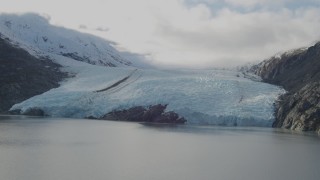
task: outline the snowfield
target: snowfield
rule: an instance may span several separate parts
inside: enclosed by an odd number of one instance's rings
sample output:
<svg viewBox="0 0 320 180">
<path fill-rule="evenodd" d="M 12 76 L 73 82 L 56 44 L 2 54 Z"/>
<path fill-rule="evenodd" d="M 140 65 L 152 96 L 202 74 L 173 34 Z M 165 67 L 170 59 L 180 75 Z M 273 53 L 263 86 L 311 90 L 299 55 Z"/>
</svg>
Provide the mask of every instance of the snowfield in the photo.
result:
<svg viewBox="0 0 320 180">
<path fill-rule="evenodd" d="M 42 56 L 46 57 L 48 53 L 71 58 L 75 60 L 97 65 L 106 66 L 126 66 L 131 65 L 131 62 L 127 61 L 124 57 L 120 55 L 121 53 L 111 46 L 112 43 L 108 41 L 89 34 L 79 32 L 61 27 L 51 25 L 46 18 L 33 13 L 20 15 L 8 14 L 0 14 L 0 35 L 10 39 L 12 43 L 27 50 L 31 54 L 37 56 Z"/>
<path fill-rule="evenodd" d="M 65 71 L 76 73 L 76 76 L 65 81 L 59 88 L 53 89 L 43 94 L 34 97 L 12 107 L 11 110 L 18 109 L 24 111 L 30 108 L 37 107 L 43 109 L 47 115 L 58 117 L 68 117 L 81 118 L 89 116 L 99 117 L 115 109 L 124 109 L 136 106 L 146 106 L 158 104 L 168 104 L 167 111 L 174 111 L 187 119 L 187 123 L 192 124 L 203 124 L 232 126 L 236 125 L 241 126 L 271 126 L 274 120 L 273 111 L 273 104 L 277 98 L 284 90 L 276 86 L 254 81 L 243 77 L 241 73 L 236 71 L 218 70 L 163 70 L 139 69 L 128 67 L 108 67 L 96 66 L 81 62 L 75 61 L 69 58 L 61 58 L 55 61 L 63 65 Z"/>
</svg>

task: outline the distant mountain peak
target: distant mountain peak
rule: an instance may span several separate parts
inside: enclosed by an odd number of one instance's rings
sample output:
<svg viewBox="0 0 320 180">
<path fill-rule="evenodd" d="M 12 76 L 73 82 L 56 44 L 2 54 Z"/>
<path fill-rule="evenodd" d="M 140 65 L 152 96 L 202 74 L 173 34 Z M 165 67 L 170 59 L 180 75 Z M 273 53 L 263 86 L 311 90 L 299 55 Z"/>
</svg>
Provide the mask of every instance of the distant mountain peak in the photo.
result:
<svg viewBox="0 0 320 180">
<path fill-rule="evenodd" d="M 95 65 L 106 66 L 129 66 L 133 64 L 123 57 L 112 45 L 112 43 L 104 39 L 88 34 L 65 28 L 52 25 L 48 22 L 50 18 L 32 13 L 28 13 L 26 14 L 0 14 L 0 35 L 10 40 L 15 44 L 27 50 L 32 54 L 39 56 L 47 56 L 56 55 L 65 57 Z"/>
</svg>

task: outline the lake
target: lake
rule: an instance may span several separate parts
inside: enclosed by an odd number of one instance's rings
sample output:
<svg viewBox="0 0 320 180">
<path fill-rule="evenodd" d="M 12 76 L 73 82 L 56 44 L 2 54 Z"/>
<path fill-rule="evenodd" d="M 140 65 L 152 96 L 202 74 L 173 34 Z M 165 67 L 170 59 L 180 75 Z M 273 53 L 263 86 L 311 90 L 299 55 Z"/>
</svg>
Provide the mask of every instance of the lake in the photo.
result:
<svg viewBox="0 0 320 180">
<path fill-rule="evenodd" d="M 320 139 L 318 135 L 311 133 L 297 133 L 269 128 L 196 126 L 184 125 L 155 125 L 124 122 L 72 119 L 50 118 L 41 118 L 18 116 L 0 116 L 0 172 L 2 180 L 303 180 L 318 180 L 320 176 Z"/>
</svg>

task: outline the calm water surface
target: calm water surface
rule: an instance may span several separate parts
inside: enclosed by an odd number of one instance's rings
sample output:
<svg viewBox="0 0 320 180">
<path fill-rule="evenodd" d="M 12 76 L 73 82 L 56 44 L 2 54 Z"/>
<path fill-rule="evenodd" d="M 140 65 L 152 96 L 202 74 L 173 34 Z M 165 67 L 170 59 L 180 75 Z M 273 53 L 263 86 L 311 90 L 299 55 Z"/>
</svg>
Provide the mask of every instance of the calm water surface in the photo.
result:
<svg viewBox="0 0 320 180">
<path fill-rule="evenodd" d="M 314 134 L 298 134 L 267 128 L 232 128 L 185 126 L 162 126 L 146 125 L 135 123 L 88 120 L 29 118 L 13 116 L 0 116 L 0 179 L 7 180 L 320 180 L 320 138 Z"/>
</svg>

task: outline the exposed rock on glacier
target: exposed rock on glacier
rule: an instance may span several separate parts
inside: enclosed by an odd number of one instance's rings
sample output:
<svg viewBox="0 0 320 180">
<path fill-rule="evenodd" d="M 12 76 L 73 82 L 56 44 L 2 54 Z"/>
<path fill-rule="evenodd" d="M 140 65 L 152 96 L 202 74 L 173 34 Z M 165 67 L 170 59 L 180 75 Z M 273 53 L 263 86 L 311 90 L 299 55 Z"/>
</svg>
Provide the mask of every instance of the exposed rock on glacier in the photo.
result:
<svg viewBox="0 0 320 180">
<path fill-rule="evenodd" d="M 187 121 L 182 117 L 178 117 L 180 116 L 176 113 L 171 111 L 167 112 L 164 112 L 167 106 L 168 105 L 163 105 L 159 104 L 157 105 L 153 105 L 146 108 L 141 106 L 133 107 L 128 109 L 120 110 L 114 110 L 111 112 L 106 114 L 99 118 L 99 119 L 112 120 L 120 120 L 138 122 L 162 123 L 184 124 Z"/>
</svg>

